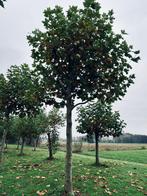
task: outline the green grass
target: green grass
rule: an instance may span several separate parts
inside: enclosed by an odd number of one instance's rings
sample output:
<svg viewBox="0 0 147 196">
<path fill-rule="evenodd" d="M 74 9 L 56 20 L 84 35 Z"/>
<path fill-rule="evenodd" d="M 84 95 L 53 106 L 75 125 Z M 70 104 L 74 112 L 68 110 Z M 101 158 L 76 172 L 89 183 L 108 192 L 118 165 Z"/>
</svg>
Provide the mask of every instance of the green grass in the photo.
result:
<svg viewBox="0 0 147 196">
<path fill-rule="evenodd" d="M 127 151 L 128 150 L 124 151 L 104 151 L 100 152 L 100 156 L 101 158 L 110 159 L 119 160 L 133 162 L 147 164 L 147 150 L 133 150 Z M 95 156 L 95 151 L 86 151 L 81 154 L 83 154 L 91 156 Z"/>
<path fill-rule="evenodd" d="M 0 195 L 15 196 L 35 196 L 41 194 L 52 196 L 60 196 L 63 191 L 64 179 L 64 168 L 65 154 L 62 152 L 58 152 L 56 155 L 56 159 L 52 161 L 47 161 L 46 158 L 48 153 L 46 149 L 40 149 L 34 153 L 30 148 L 25 148 L 26 155 L 23 157 L 17 156 L 17 151 L 12 147 L 5 155 L 5 162 L 0 167 Z M 94 161 L 94 156 L 79 155 L 75 154 L 73 156 L 73 182 L 74 190 L 78 195 L 87 196 L 107 195 L 130 196 L 142 196 L 147 193 L 147 165 L 143 164 L 123 163 L 125 162 L 108 160 L 103 162 L 106 166 L 100 167 L 96 167 L 93 165 Z"/>
</svg>

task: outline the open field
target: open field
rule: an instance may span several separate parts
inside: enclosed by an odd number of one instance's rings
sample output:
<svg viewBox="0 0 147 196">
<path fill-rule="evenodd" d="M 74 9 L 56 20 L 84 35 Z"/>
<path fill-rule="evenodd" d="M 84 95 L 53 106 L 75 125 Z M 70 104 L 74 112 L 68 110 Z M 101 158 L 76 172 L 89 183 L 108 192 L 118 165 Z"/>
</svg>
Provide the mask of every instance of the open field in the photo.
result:
<svg viewBox="0 0 147 196">
<path fill-rule="evenodd" d="M 65 152 L 58 152 L 56 155 L 56 159 L 52 161 L 47 161 L 46 158 L 48 154 L 47 149 L 38 149 L 38 151 L 34 152 L 29 148 L 25 148 L 26 155 L 23 157 L 17 156 L 17 152 L 14 147 L 11 147 L 5 155 L 5 162 L 1 165 L 0 170 L 0 195 L 15 196 L 32 196 L 39 195 L 60 196 L 63 191 L 64 175 L 64 160 Z M 92 156 L 74 154 L 73 161 L 73 174 L 74 190 L 77 196 L 91 196 L 104 195 L 133 196 L 140 196 L 147 195 L 147 164 L 142 164 L 130 162 L 117 161 L 113 160 L 100 160 L 107 166 L 100 167 L 96 167 L 93 165 L 94 161 L 94 157 Z M 140 156 L 141 150 L 140 151 L 136 151 L 135 158 Z M 132 159 L 129 160 L 130 155 L 128 157 L 128 161 L 132 161 Z"/>
<path fill-rule="evenodd" d="M 147 144 L 133 144 L 135 143 L 130 144 L 118 143 L 120 144 L 114 143 L 101 143 L 99 144 L 100 148 L 100 151 L 115 151 L 119 150 L 117 151 L 128 150 L 134 150 L 147 149 Z M 95 151 L 95 144 L 85 143 L 83 143 L 82 146 L 82 150 L 85 151 Z M 65 143 L 63 142 L 61 143 L 60 144 L 60 149 L 64 151 L 65 149 Z"/>
</svg>

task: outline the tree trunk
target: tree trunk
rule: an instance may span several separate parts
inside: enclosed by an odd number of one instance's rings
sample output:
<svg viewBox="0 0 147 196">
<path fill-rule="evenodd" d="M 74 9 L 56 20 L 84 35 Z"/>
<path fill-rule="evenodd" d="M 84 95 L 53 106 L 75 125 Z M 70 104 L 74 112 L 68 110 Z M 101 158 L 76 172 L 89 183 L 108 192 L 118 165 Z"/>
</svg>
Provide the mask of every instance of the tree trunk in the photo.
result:
<svg viewBox="0 0 147 196">
<path fill-rule="evenodd" d="M 7 151 L 8 147 L 8 140 L 6 140 L 5 143 L 5 148 Z"/>
<path fill-rule="evenodd" d="M 99 166 L 100 163 L 99 158 L 99 136 L 97 132 L 95 132 L 95 141 L 96 155 L 96 166 Z"/>
<path fill-rule="evenodd" d="M 67 196 L 72 195 L 73 195 L 72 180 L 72 115 L 71 100 L 67 102 L 67 107 L 66 122 L 67 122 L 66 127 L 66 157 L 65 174 L 65 184 L 64 189 L 65 187 L 65 193 Z"/>
<path fill-rule="evenodd" d="M 25 139 L 23 136 L 21 145 L 20 154 L 18 155 L 23 156 L 23 152 Z"/>
<path fill-rule="evenodd" d="M 32 136 L 30 136 L 27 141 L 27 143 L 29 146 L 33 146 L 32 140 Z"/>
<path fill-rule="evenodd" d="M 50 133 L 47 133 L 48 137 L 48 146 L 49 158 L 50 160 L 53 159 L 52 145 L 51 137 Z"/>
<path fill-rule="evenodd" d="M 37 138 L 34 138 L 34 146 L 33 151 L 36 151 L 37 145 Z"/>
<path fill-rule="evenodd" d="M 19 150 L 20 140 L 20 136 L 17 141 L 17 145 L 16 150 Z"/>
<path fill-rule="evenodd" d="M 3 160 L 3 157 L 5 145 L 6 138 L 7 132 L 8 131 L 4 130 L 3 133 L 1 144 L 0 155 L 0 162 L 4 161 Z"/>
<path fill-rule="evenodd" d="M 39 143 L 40 136 L 38 136 L 36 142 L 36 149 L 38 147 Z"/>
</svg>

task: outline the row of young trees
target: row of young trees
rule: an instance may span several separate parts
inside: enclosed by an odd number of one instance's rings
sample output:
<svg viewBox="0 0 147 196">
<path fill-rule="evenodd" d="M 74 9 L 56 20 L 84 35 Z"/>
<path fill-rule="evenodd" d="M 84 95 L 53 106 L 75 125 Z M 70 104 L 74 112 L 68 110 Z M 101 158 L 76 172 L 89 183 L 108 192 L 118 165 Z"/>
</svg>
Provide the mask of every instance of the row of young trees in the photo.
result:
<svg viewBox="0 0 147 196">
<path fill-rule="evenodd" d="M 2 138 L 1 147 L 1 151 L 0 155 L 2 160 L 4 150 L 4 146 L 6 139 L 7 134 L 12 130 L 11 135 L 18 137 L 18 141 L 21 137 L 22 145 L 20 154 L 23 155 L 23 149 L 25 138 L 32 136 L 36 140 L 39 135 L 45 132 L 55 137 L 55 133 L 52 132 L 57 132 L 57 127 L 63 124 L 64 120 L 61 112 L 57 109 L 53 109 L 47 116 L 42 110 L 43 103 L 42 102 L 43 93 L 42 88 L 37 77 L 32 71 L 26 63 L 20 66 L 11 66 L 6 75 L 0 74 L 0 114 L 1 130 L 3 131 Z"/>
<path fill-rule="evenodd" d="M 18 67 L 14 66 L 8 74 L 6 84 L 7 87 L 3 86 L 6 97 L 1 99 L 1 109 L 4 113 L 4 117 L 8 120 L 11 113 L 16 113 L 20 116 L 24 116 L 24 113 L 29 118 L 38 112 L 38 107 L 43 103 L 56 106 L 57 107 L 66 107 L 66 134 L 67 138 L 66 151 L 65 176 L 65 195 L 73 195 L 72 180 L 72 115 L 73 109 L 77 106 L 91 101 L 96 99 L 100 103 L 112 103 L 117 100 L 122 98 L 126 93 L 128 88 L 133 82 L 135 78 L 133 74 L 130 74 L 131 66 L 131 62 L 138 62 L 139 58 L 139 51 L 135 51 L 132 45 L 128 45 L 124 38 L 126 33 L 122 30 L 120 34 L 116 34 L 113 30 L 113 24 L 114 20 L 113 11 L 111 10 L 107 13 L 102 13 L 100 4 L 95 0 L 84 0 L 83 7 L 79 9 L 77 6 L 71 6 L 65 13 L 61 7 L 57 6 L 54 8 L 47 8 L 44 12 L 44 18 L 43 23 L 45 31 L 35 30 L 27 37 L 29 43 L 32 48 L 32 58 L 34 59 L 33 68 L 31 75 L 27 74 L 28 66 L 24 65 L 24 78 L 26 78 L 20 90 L 20 83 L 23 72 L 20 74 Z M 98 135 L 96 133 L 96 142 L 102 130 L 99 126 L 99 131 L 95 131 Z M 115 125 L 111 125 L 109 128 L 112 132 Z M 1 82 L 5 81 L 4 77 L 1 75 Z M 29 86 L 25 81 L 30 82 Z"/>
<path fill-rule="evenodd" d="M 12 115 L 17 115 L 21 118 L 25 117 L 29 118 L 33 117 L 38 114 L 41 106 L 41 104 L 39 101 L 39 93 L 37 93 L 38 84 L 37 80 L 32 73 L 28 65 L 24 64 L 20 66 L 11 66 L 11 67 L 8 71 L 6 76 L 5 77 L 2 73 L 0 76 L 0 107 L 1 119 L 8 125 L 10 124 L 10 119 Z M 2 153 L 4 150 L 4 146 L 3 144 L 5 143 L 6 137 L 8 130 L 8 126 L 4 126 L 3 137 L 1 151 Z"/>
<path fill-rule="evenodd" d="M 1 144 L 0 161 L 1 163 L 3 160 L 4 148 L 7 148 L 7 144 L 10 143 L 17 144 L 17 148 L 15 149 L 19 150 L 20 148 L 20 153 L 17 155 L 23 156 L 24 154 L 24 145 L 25 143 L 29 145 L 33 146 L 33 150 L 36 151 L 36 147 L 38 146 L 38 143 L 43 142 L 42 139 L 42 135 L 47 135 L 48 137 L 48 143 L 47 141 L 48 150 L 49 154 L 48 159 L 53 159 L 53 155 L 56 151 L 58 146 L 59 134 L 59 128 L 64 125 L 64 121 L 65 119 L 63 114 L 59 109 L 53 108 L 48 114 L 44 111 L 41 110 L 35 117 L 26 117 L 28 116 L 20 117 L 15 115 L 10 117 L 8 123 L 4 118 L 0 118 L 0 140 Z"/>
</svg>

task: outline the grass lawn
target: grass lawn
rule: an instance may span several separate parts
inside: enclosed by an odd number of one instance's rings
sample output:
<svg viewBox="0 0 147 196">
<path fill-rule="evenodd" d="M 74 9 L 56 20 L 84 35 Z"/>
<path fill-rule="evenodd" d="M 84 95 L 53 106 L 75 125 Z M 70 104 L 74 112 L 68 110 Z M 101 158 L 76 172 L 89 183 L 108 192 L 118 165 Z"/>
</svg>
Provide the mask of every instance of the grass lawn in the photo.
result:
<svg viewBox="0 0 147 196">
<path fill-rule="evenodd" d="M 100 157 L 103 158 L 110 159 L 119 160 L 133 162 L 142 163 L 147 164 L 147 150 L 126 150 L 124 151 L 101 151 L 100 153 Z M 95 156 L 95 151 L 85 151 L 81 154 L 92 156 Z"/>
<path fill-rule="evenodd" d="M 64 162 L 65 152 L 58 152 L 56 155 L 56 159 L 52 161 L 47 161 L 46 158 L 48 153 L 46 149 L 40 149 L 34 153 L 30 148 L 25 148 L 26 155 L 23 157 L 17 156 L 17 152 L 14 147 L 11 147 L 5 155 L 5 162 L 0 167 L 0 195 L 15 196 L 32 196 L 39 195 L 60 196 L 63 191 L 64 179 Z M 147 195 L 147 165 L 143 164 L 139 164 L 127 163 L 108 160 L 104 162 L 106 166 L 100 167 L 99 168 L 92 165 L 94 162 L 94 156 L 81 155 L 73 154 L 73 182 L 74 190 L 77 196 L 95 196 L 112 195 L 125 196 L 123 195 L 132 196 L 138 196 Z"/>
</svg>

